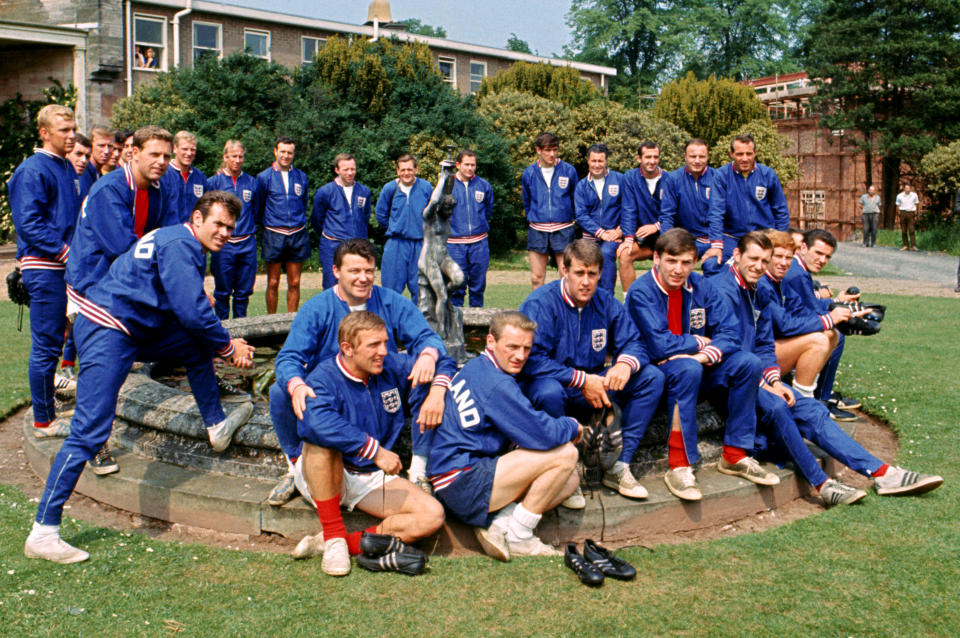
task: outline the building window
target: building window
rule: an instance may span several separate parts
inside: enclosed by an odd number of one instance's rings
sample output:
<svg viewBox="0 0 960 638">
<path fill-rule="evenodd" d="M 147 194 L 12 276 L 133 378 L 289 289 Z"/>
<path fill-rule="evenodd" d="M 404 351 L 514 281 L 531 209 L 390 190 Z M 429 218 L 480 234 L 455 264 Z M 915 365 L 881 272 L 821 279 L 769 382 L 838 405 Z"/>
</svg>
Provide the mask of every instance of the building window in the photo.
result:
<svg viewBox="0 0 960 638">
<path fill-rule="evenodd" d="M 157 71 L 166 69 L 166 48 L 165 44 L 166 36 L 166 20 L 163 18 L 135 15 L 133 23 L 134 28 L 133 49 L 134 66 L 138 69 Z"/>
<path fill-rule="evenodd" d="M 327 42 L 326 38 L 320 38 L 303 36 L 301 39 L 302 43 L 302 64 L 309 64 L 313 62 L 316 54 Z"/>
<path fill-rule="evenodd" d="M 220 24 L 200 22 L 192 22 L 193 36 L 193 59 L 195 65 L 204 55 L 212 55 L 218 58 L 222 57 L 222 32 Z"/>
<path fill-rule="evenodd" d="M 456 61 L 454 58 L 444 57 L 438 57 L 438 68 L 440 73 L 443 77 L 444 81 L 451 84 L 456 89 Z"/>
<path fill-rule="evenodd" d="M 823 228 L 825 221 L 825 191 L 821 190 L 807 190 L 800 192 L 800 200 L 801 208 L 800 213 L 801 229 L 816 228 Z"/>
<path fill-rule="evenodd" d="M 755 93 L 758 95 L 766 94 L 768 92 L 768 88 L 766 87 L 761 87 L 763 88 L 759 88 L 755 89 Z"/>
<path fill-rule="evenodd" d="M 474 94 L 478 92 L 483 79 L 486 75 L 487 66 L 486 62 L 470 60 L 470 92 Z"/>
<path fill-rule="evenodd" d="M 248 29 L 244 29 L 244 49 L 249 55 L 270 61 L 270 32 Z"/>
</svg>

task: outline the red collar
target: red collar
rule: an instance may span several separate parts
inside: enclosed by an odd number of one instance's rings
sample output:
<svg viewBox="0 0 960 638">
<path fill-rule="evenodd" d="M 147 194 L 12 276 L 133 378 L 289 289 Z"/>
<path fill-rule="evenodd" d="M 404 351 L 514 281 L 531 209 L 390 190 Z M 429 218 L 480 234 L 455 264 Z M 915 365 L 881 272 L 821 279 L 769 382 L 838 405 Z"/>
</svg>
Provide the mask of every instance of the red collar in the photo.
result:
<svg viewBox="0 0 960 638">
<path fill-rule="evenodd" d="M 661 291 L 664 295 L 669 295 L 670 291 L 667 290 L 660 279 L 659 274 L 655 266 L 651 271 L 652 275 L 657 286 Z M 690 283 L 688 278 L 684 283 L 682 287 L 685 291 L 692 292 L 692 287 Z"/>
<path fill-rule="evenodd" d="M 733 274 L 736 281 L 741 288 L 747 290 L 753 290 L 753 288 L 748 285 L 737 268 L 734 265 L 729 266 L 730 270 Z"/>
<path fill-rule="evenodd" d="M 367 386 L 367 380 L 357 377 L 349 372 L 344 363 L 342 357 L 342 353 L 338 353 L 336 357 L 336 364 L 342 374 L 348 379 L 354 382 L 358 383 L 362 383 Z"/>
<path fill-rule="evenodd" d="M 576 304 L 572 298 L 569 294 L 566 289 L 566 277 L 564 276 L 560 281 L 559 287 L 563 301 L 570 307 L 575 309 L 577 308 Z"/>
<path fill-rule="evenodd" d="M 809 269 L 805 262 L 799 254 L 794 255 L 794 259 L 801 267 L 805 272 L 809 272 Z"/>
</svg>

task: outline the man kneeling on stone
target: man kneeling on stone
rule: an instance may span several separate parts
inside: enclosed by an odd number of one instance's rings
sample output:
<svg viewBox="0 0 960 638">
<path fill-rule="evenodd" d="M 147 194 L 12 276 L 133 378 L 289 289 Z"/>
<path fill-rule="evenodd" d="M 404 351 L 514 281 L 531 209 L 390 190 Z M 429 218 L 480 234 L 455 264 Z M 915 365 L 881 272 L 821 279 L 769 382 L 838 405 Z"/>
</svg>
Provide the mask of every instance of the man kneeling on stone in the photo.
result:
<svg viewBox="0 0 960 638">
<path fill-rule="evenodd" d="M 365 310 L 347 315 L 340 323 L 338 332 L 339 354 L 318 364 L 305 380 L 316 396 L 306 399 L 306 409 L 297 427 L 303 446 L 300 462 L 295 465 L 295 480 L 300 493 L 315 505 L 322 528 L 322 536 L 313 536 L 306 544 L 323 545 L 322 571 L 340 577 L 351 572 L 350 555 L 358 555 L 358 565 L 374 571 L 398 571 L 413 575 L 423 572 L 427 557 L 407 544 L 431 535 L 443 525 L 444 513 L 440 503 L 411 482 L 397 476 L 402 468 L 399 456 L 391 450 L 404 427 L 405 416 L 416 413 L 428 394 L 444 393 L 457 364 L 446 356 L 437 361 L 437 374 L 429 390 L 423 384 L 414 388 L 408 378 L 416 360 L 411 356 L 389 352 L 386 325 L 382 318 Z M 362 511 L 384 520 L 362 532 L 346 533 L 340 506 Z"/>
<path fill-rule="evenodd" d="M 613 401 L 622 408 L 622 450 L 615 464 L 603 477 L 603 484 L 627 497 L 647 498 L 647 490 L 632 475 L 629 464 L 659 403 L 664 384 L 664 375 L 650 361 L 637 329 L 623 306 L 608 290 L 597 289 L 602 267 L 614 268 L 608 260 L 606 264 L 600 246 L 592 240 L 580 239 L 569 244 L 563 252 L 562 278 L 534 290 L 518 309 L 538 324 L 531 354 L 521 376 L 521 387 L 535 407 L 555 417 L 567 414 L 584 419 L 593 410 L 609 407 Z M 586 504 L 582 494 L 576 494 L 563 505 L 573 509 L 583 508 Z M 608 368 L 606 362 L 608 351 L 613 356 L 612 365 Z"/>
<path fill-rule="evenodd" d="M 558 556 L 560 552 L 543 543 L 533 533 L 543 514 L 560 504 L 578 488 L 579 478 L 575 470 L 578 454 L 574 445 L 582 436 L 582 429 L 576 420 L 567 416 L 553 417 L 535 409 L 523 394 L 514 376 L 520 372 L 529 357 L 537 324 L 520 312 L 508 311 L 496 314 L 491 323 L 484 353 L 467 363 L 452 381 L 446 403 L 443 421 L 436 431 L 428 462 L 428 474 L 440 501 L 461 520 L 473 527 L 485 553 L 505 562 L 513 556 Z"/>
</svg>

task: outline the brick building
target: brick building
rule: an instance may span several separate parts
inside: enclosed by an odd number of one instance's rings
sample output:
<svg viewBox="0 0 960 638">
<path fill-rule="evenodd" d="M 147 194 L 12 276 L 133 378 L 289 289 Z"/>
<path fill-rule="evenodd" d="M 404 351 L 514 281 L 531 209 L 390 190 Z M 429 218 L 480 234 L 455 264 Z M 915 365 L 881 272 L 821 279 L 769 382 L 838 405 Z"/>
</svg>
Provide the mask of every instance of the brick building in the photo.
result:
<svg viewBox="0 0 960 638">
<path fill-rule="evenodd" d="M 79 88 L 78 116 L 82 128 L 107 121 L 112 114 L 113 104 L 141 83 L 151 81 L 155 73 L 181 66 L 189 67 L 203 54 L 221 57 L 240 50 L 291 67 L 310 62 L 315 52 L 332 36 L 355 38 L 395 37 L 403 41 L 418 41 L 430 46 L 436 66 L 453 88 L 465 94 L 475 92 L 484 77 L 495 75 L 520 60 L 572 67 L 605 93 L 609 78 L 617 74 L 614 68 L 556 59 L 407 33 L 391 17 L 387 0 L 371 1 L 366 24 L 355 25 L 199 0 L 4 0 L 0 5 L 0 101 L 21 92 L 26 98 L 38 98 L 41 89 L 49 86 L 49 76 Z"/>
<path fill-rule="evenodd" d="M 800 169 L 799 179 L 783 184 L 790 211 L 792 224 L 802 228 L 825 228 L 842 239 L 848 238 L 854 231 L 862 229 L 862 221 L 858 202 L 866 187 L 866 162 L 863 154 L 859 152 L 853 142 L 858 133 L 851 131 L 826 129 L 819 126 L 818 116 L 812 111 L 809 101 L 816 93 L 816 89 L 805 72 L 799 72 L 747 80 L 745 84 L 752 86 L 763 103 L 779 133 L 787 137 L 791 143 L 783 153 L 796 158 Z M 874 161 L 872 184 L 881 184 L 881 167 L 879 161 Z"/>
</svg>

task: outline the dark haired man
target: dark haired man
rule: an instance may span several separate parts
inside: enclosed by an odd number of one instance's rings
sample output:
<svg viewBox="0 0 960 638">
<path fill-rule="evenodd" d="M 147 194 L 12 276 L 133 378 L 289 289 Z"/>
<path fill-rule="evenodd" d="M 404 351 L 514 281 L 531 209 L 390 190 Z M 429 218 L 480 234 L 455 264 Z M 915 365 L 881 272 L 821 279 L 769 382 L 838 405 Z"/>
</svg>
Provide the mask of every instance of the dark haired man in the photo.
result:
<svg viewBox="0 0 960 638">
<path fill-rule="evenodd" d="M 73 491 L 85 463 L 105 444 L 112 428 L 118 393 L 134 361 L 154 361 L 171 358 L 182 361 L 202 414 L 217 414 L 216 420 L 206 422 L 208 439 L 215 450 L 225 450 L 236 429 L 245 422 L 253 408 L 249 403 L 237 408 L 226 418 L 219 402 L 212 360 L 214 356 L 228 357 L 233 366 L 250 368 L 254 350 L 242 339 L 232 339 L 216 318 L 204 291 L 205 251 L 219 251 L 229 237 L 241 205 L 232 195 L 212 191 L 199 200 L 190 224 L 176 225 L 149 232 L 113 262 L 108 273 L 85 291 L 74 330 L 81 362 L 77 391 L 77 404 L 68 436 L 53 461 L 32 531 L 25 544 L 25 555 L 67 564 L 88 559 L 87 553 L 62 541 L 58 535 L 63 506 Z"/>
<path fill-rule="evenodd" d="M 641 143 L 636 156 L 638 167 L 626 172 L 624 176 L 624 193 L 622 197 L 622 227 L 624 238 L 618 252 L 622 288 L 627 291 L 636 278 L 633 265 L 635 261 L 652 258 L 654 244 L 660 232 L 660 211 L 662 195 L 662 182 L 663 172 L 660 166 L 660 150 L 656 142 L 646 140 Z"/>
<path fill-rule="evenodd" d="M 95 182 L 104 174 L 103 168 L 108 162 L 112 153 L 113 131 L 105 126 L 94 126 L 89 132 L 91 147 L 90 161 L 81 178 L 81 191 L 87 193 Z"/>
<path fill-rule="evenodd" d="M 275 162 L 257 176 L 256 207 L 258 222 L 263 225 L 262 252 L 267 271 L 266 306 L 269 315 L 277 311 L 281 270 L 285 270 L 287 282 L 286 306 L 288 312 L 295 312 L 299 305 L 302 263 L 309 259 L 311 251 L 306 215 L 309 183 L 306 174 L 293 166 L 295 151 L 295 140 L 285 136 L 278 139 L 274 149 Z"/>
<path fill-rule="evenodd" d="M 578 179 L 576 171 L 571 165 L 559 159 L 559 137 L 549 132 L 543 132 L 535 139 L 535 147 L 539 160 L 525 169 L 521 177 L 523 209 L 529 227 L 527 245 L 532 287 L 536 288 L 544 283 L 547 264 L 551 253 L 557 258 L 574 237 L 575 210 L 574 205 L 574 194 Z"/>
<path fill-rule="evenodd" d="M 477 157 L 474 151 L 463 148 L 458 155 L 453 193 L 456 203 L 450 221 L 451 232 L 447 242 L 447 250 L 453 260 L 459 265 L 465 276 L 465 286 L 451 292 L 450 298 L 453 305 L 462 306 L 468 288 L 470 307 L 483 307 L 487 271 L 489 266 L 489 246 L 487 236 L 494 203 L 494 192 L 488 181 L 476 175 Z"/>
<path fill-rule="evenodd" d="M 335 179 L 319 188 L 315 194 L 311 219 L 312 226 L 321 239 L 318 250 L 322 272 L 322 286 L 324 290 L 333 287 L 336 283 L 336 278 L 333 273 L 333 256 L 336 249 L 343 241 L 354 238 L 367 239 L 369 219 L 371 210 L 371 193 L 368 187 L 356 181 L 357 165 L 355 157 L 348 153 L 340 153 L 334 159 L 334 167 Z"/>
<path fill-rule="evenodd" d="M 621 229 L 621 210 L 623 175 L 616 171 L 607 170 L 608 150 L 604 144 L 595 144 L 589 147 L 587 160 L 588 174 L 586 178 L 578 182 L 575 192 L 575 206 L 577 221 L 586 236 L 594 237 L 600 244 L 603 260 L 599 286 L 612 294 L 615 288 L 618 270 L 616 253 L 623 236 Z"/>
<path fill-rule="evenodd" d="M 698 253 L 706 272 L 718 267 L 722 249 L 712 248 L 709 239 L 709 206 L 716 170 L 708 166 L 709 150 L 707 143 L 701 139 L 695 138 L 687 142 L 684 153 L 685 165 L 665 175 L 661 185 L 662 193 L 660 215 L 661 233 L 676 227 L 687 229 L 696 239 Z"/>
<path fill-rule="evenodd" d="M 662 373 L 652 365 L 635 326 L 622 305 L 609 291 L 598 289 L 597 285 L 604 262 L 600 247 L 592 240 L 583 238 L 569 244 L 563 254 L 563 278 L 533 290 L 518 310 L 537 323 L 533 348 L 521 376 L 521 386 L 535 407 L 557 418 L 569 414 L 583 421 L 590 411 L 610 406 L 613 400 L 622 408 L 622 451 L 614 466 L 603 476 L 603 484 L 627 497 L 646 499 L 648 492 L 631 473 L 630 462 L 659 403 L 664 381 Z M 607 353 L 613 356 L 613 366 L 606 367 Z"/>
</svg>

